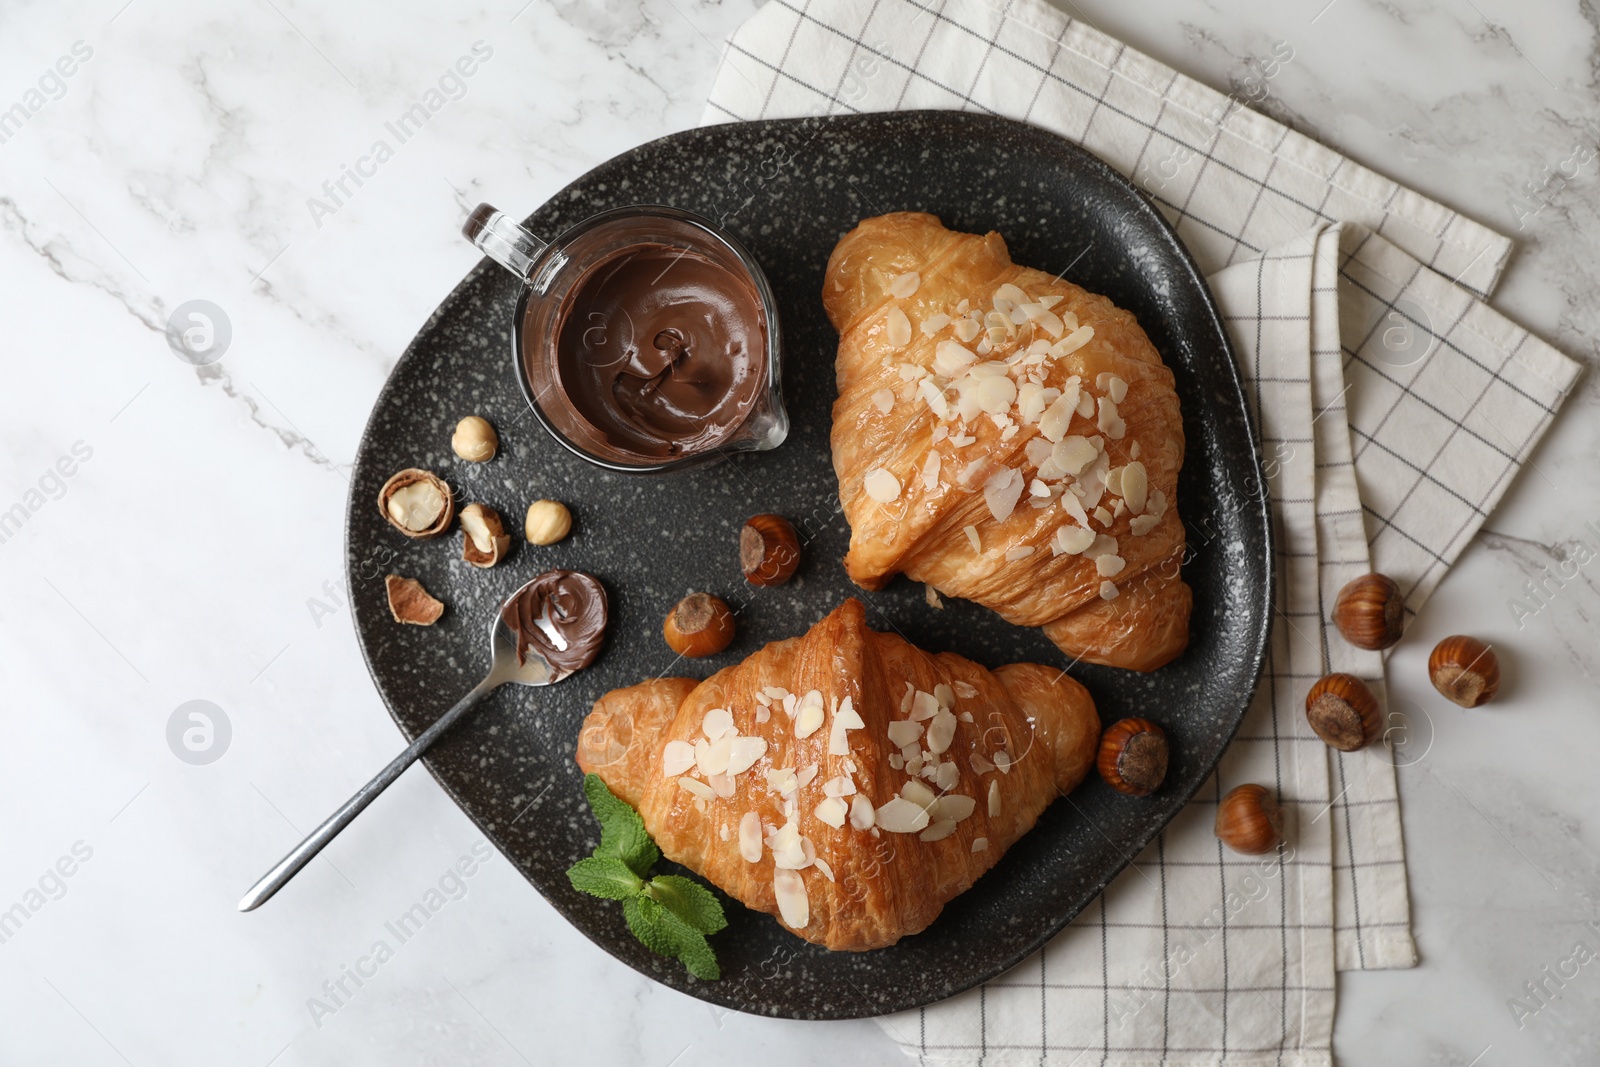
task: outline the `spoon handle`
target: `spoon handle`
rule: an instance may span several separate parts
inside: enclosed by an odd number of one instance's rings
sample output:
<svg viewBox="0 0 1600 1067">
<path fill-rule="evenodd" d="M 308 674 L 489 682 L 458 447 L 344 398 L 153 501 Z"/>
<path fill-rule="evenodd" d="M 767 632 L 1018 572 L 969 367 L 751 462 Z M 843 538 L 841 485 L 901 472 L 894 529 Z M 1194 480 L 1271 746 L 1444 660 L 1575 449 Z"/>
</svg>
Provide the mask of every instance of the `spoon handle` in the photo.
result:
<svg viewBox="0 0 1600 1067">
<path fill-rule="evenodd" d="M 486 678 L 421 734 L 405 749 L 262 877 L 240 901 L 238 907 L 241 912 L 251 911 L 269 899 L 286 884 L 363 810 L 429 748 L 434 741 L 482 697 L 497 687 L 504 680 L 496 673 Z"/>
</svg>

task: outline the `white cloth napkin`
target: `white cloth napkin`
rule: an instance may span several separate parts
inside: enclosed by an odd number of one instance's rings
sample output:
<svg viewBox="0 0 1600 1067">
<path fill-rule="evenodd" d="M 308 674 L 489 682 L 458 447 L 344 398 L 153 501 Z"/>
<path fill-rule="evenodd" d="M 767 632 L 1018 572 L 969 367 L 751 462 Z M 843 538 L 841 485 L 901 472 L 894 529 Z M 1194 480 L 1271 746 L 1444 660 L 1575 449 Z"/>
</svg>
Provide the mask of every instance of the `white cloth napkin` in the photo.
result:
<svg viewBox="0 0 1600 1067">
<path fill-rule="evenodd" d="M 1268 470 L 1282 574 L 1269 668 L 1238 737 L 1197 798 L 1074 925 L 1028 961 L 976 991 L 881 1022 L 910 1054 L 938 1063 L 1330 1065 L 1335 970 L 1415 964 L 1394 766 L 1409 759 L 1404 743 L 1343 755 L 1328 750 L 1304 724 L 1304 691 L 1329 669 L 1362 676 L 1383 699 L 1383 657 L 1352 648 L 1326 623 L 1333 595 L 1348 578 L 1377 568 L 1398 580 L 1414 613 L 1493 508 L 1574 382 L 1578 366 L 1484 304 L 1511 250 L 1508 240 L 1189 79 L 1039 1 L 773 0 L 732 36 L 708 104 L 705 122 L 921 108 L 971 109 L 1022 119 L 1080 143 L 1132 178 L 1170 219 L 1211 280 L 1247 380 Z M 1277 856 L 1249 860 L 1220 848 L 1210 830 L 1217 798 L 1247 780 L 1276 788 L 1287 812 L 1289 845 Z M 1191 522 L 1190 539 L 1199 551 L 1225 551 Z M 1396 742 L 1409 725 L 1389 708 Z"/>
</svg>

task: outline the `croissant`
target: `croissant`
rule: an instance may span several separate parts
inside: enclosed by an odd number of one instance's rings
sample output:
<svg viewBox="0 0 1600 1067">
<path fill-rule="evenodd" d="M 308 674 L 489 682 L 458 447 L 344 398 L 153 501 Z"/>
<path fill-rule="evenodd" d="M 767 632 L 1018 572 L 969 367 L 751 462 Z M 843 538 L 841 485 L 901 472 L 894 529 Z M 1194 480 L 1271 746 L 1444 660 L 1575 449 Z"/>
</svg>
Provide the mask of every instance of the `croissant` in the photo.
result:
<svg viewBox="0 0 1600 1067">
<path fill-rule="evenodd" d="M 664 855 L 707 878 L 752 909 L 774 914 L 794 934 L 830 949 L 856 951 L 884 947 L 928 927 L 948 901 L 971 886 L 1036 820 L 1053 798 L 1078 786 L 1094 760 L 1101 727 L 1088 691 L 1058 669 L 1020 662 L 992 671 L 952 653 L 930 654 L 894 635 L 868 629 L 861 603 L 851 598 L 800 637 L 778 641 L 702 682 L 668 677 L 609 692 L 597 700 L 580 733 L 577 762 L 638 810 Z"/>
<path fill-rule="evenodd" d="M 1151 671 L 1186 648 L 1192 594 L 1180 576 L 1186 534 L 1174 503 L 1185 443 L 1173 377 L 1131 313 L 1058 277 L 1014 264 L 1000 235 L 951 232 L 929 213 L 902 212 L 866 219 L 837 243 L 827 267 L 822 300 L 839 337 L 831 444 L 841 503 L 852 533 L 845 565 L 851 579 L 866 589 L 880 589 L 897 573 L 991 608 L 1013 624 L 1040 627 L 1056 645 L 1075 659 Z"/>
</svg>

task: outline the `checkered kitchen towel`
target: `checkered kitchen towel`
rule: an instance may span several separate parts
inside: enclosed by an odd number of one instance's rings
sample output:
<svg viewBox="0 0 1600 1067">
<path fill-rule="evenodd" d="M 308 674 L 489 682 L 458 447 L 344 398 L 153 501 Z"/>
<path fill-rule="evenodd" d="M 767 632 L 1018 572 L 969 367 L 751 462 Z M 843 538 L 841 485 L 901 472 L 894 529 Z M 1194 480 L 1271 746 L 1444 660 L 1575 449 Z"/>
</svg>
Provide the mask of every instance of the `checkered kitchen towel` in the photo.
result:
<svg viewBox="0 0 1600 1067">
<path fill-rule="evenodd" d="M 1230 326 L 1262 438 L 1279 537 L 1281 587 L 1268 671 L 1238 738 L 1196 800 L 1076 922 L 1035 957 L 979 990 L 881 1023 L 911 1053 L 931 1062 L 1329 1065 L 1335 970 L 1414 965 L 1393 749 L 1380 746 L 1344 756 L 1326 749 L 1304 725 L 1303 692 L 1328 669 L 1361 675 L 1382 695 L 1383 657 L 1351 648 L 1326 625 L 1331 597 L 1348 578 L 1376 568 L 1397 578 L 1414 613 L 1505 491 L 1575 380 L 1576 365 L 1484 304 L 1509 255 L 1510 241 L 1140 54 L 1038 0 L 773 0 L 732 36 L 706 111 L 705 122 L 921 108 L 971 109 L 1025 120 L 1080 143 L 1132 178 L 1167 216 L 1206 272 Z M 1287 807 L 1290 843 L 1276 856 L 1253 860 L 1222 850 L 1209 831 L 1217 797 L 1244 780 L 1272 784 Z M 1283 45 L 1262 68 L 1268 78 L 1293 52 Z"/>
</svg>

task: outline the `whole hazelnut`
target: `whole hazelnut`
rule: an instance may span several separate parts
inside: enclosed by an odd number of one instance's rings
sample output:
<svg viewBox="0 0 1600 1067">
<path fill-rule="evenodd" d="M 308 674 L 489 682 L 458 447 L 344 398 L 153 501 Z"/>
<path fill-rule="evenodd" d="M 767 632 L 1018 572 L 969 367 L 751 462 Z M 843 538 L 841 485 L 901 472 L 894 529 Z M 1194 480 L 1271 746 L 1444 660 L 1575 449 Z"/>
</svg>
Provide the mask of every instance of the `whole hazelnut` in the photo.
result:
<svg viewBox="0 0 1600 1067">
<path fill-rule="evenodd" d="M 545 546 L 559 542 L 569 534 L 572 526 L 572 516 L 567 506 L 558 501 L 543 499 L 530 504 L 525 517 L 525 536 L 530 543 Z"/>
<path fill-rule="evenodd" d="M 388 522 L 407 536 L 416 539 L 429 539 L 439 536 L 448 529 L 454 516 L 454 500 L 449 485 L 427 470 L 409 468 L 396 473 L 381 488 L 378 499 L 380 511 Z"/>
<path fill-rule="evenodd" d="M 774 514 L 759 514 L 747 520 L 740 532 L 739 552 L 741 568 L 747 581 L 755 586 L 773 586 L 785 583 L 792 577 L 800 562 L 800 548 L 797 534 L 792 525 L 781 516 Z"/>
<path fill-rule="evenodd" d="M 1115 790 L 1126 795 L 1142 797 L 1151 794 L 1161 785 L 1167 771 L 1168 747 L 1164 731 L 1154 723 L 1140 718 L 1127 718 L 1114 723 L 1102 735 L 1097 758 L 1097 767 L 1102 778 Z"/>
<path fill-rule="evenodd" d="M 496 455 L 499 442 L 495 429 L 485 418 L 474 415 L 463 418 L 458 424 L 452 436 L 452 449 L 461 459 L 473 462 L 487 462 Z"/>
<path fill-rule="evenodd" d="M 1343 637 L 1357 647 L 1369 650 L 1386 649 L 1398 642 L 1402 634 L 1404 623 L 1404 600 L 1396 583 L 1386 575 L 1371 573 L 1355 579 L 1344 586 L 1337 595 L 1332 618 Z"/>
<path fill-rule="evenodd" d="M 734 617 L 724 601 L 707 593 L 699 592 L 689 595 L 675 605 L 664 620 L 663 635 L 668 645 L 677 653 L 686 657 L 697 658 L 713 655 L 726 649 L 735 636 Z"/>
<path fill-rule="evenodd" d="M 494 509 L 479 503 L 470 503 L 461 510 L 459 518 L 463 534 L 463 560 L 476 567 L 489 568 L 498 563 L 509 549 L 511 538 L 505 533 L 501 518 Z"/>
<path fill-rule="evenodd" d="M 1356 751 L 1372 743 L 1379 736 L 1382 724 L 1378 702 L 1368 686 L 1357 677 L 1343 673 L 1331 673 L 1315 683 L 1306 696 L 1305 706 L 1308 723 L 1326 744 L 1341 751 Z"/>
<path fill-rule="evenodd" d="M 1500 671 L 1497 658 L 1490 646 L 1472 636 L 1456 635 L 1444 639 L 1432 651 L 1427 668 L 1434 687 L 1448 699 L 1465 708 L 1474 708 L 1492 699 L 1497 693 L 1500 682 Z"/>
<path fill-rule="evenodd" d="M 1246 784 L 1234 788 L 1219 801 L 1215 822 L 1215 835 L 1226 845 L 1238 853 L 1256 855 L 1271 852 L 1282 842 L 1282 815 L 1278 802 L 1266 788 L 1258 784 Z"/>
</svg>

